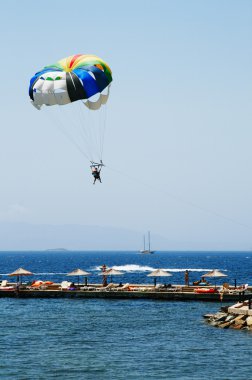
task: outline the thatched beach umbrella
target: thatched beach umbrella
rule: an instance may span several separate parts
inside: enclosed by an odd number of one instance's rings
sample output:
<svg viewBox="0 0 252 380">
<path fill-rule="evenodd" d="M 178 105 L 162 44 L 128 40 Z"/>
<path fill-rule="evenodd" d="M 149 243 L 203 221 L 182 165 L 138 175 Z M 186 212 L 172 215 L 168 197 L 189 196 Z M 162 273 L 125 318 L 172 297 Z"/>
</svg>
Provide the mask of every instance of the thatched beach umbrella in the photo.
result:
<svg viewBox="0 0 252 380">
<path fill-rule="evenodd" d="M 209 272 L 204 275 L 200 276 L 203 278 L 205 277 L 216 278 L 227 277 L 227 275 L 223 273 L 216 269 L 213 270 Z M 216 280 L 215 282 L 215 288 L 216 286 Z"/>
<path fill-rule="evenodd" d="M 159 269 L 155 270 L 146 276 L 150 277 L 154 277 L 154 286 L 156 286 L 156 283 L 157 277 L 166 277 L 171 276 L 173 275 L 166 271 L 165 271 L 162 269 Z"/>
<path fill-rule="evenodd" d="M 19 278 L 20 278 L 20 282 L 22 285 L 22 276 L 26 276 L 33 275 L 33 273 L 29 271 L 22 268 L 18 268 L 18 269 L 10 274 L 8 275 L 11 276 L 16 276 L 17 278 L 17 282 L 19 282 Z"/>
<path fill-rule="evenodd" d="M 110 269 L 109 269 L 105 271 L 103 271 L 100 275 L 106 276 L 110 276 L 110 280 L 112 283 L 112 276 L 115 275 L 123 275 L 124 273 L 118 270 L 112 268 Z"/>
<path fill-rule="evenodd" d="M 85 276 L 85 281 L 85 285 L 87 285 L 87 279 L 86 275 L 87 276 L 91 274 L 83 270 L 78 268 L 67 274 L 67 276 L 78 276 L 78 286 L 79 284 L 79 280 L 80 276 Z"/>
</svg>

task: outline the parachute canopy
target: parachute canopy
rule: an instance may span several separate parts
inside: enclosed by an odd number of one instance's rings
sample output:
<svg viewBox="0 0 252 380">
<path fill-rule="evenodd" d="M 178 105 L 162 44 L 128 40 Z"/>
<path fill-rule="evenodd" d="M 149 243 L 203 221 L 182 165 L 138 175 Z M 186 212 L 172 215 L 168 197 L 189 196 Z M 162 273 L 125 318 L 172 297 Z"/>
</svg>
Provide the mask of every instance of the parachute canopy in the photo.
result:
<svg viewBox="0 0 252 380">
<path fill-rule="evenodd" d="M 106 103 L 109 95 L 109 87 L 112 80 L 112 75 L 110 67 L 101 59 L 94 55 L 86 55 L 78 54 L 63 59 L 54 64 L 45 67 L 34 75 L 30 80 L 29 93 L 32 103 L 36 108 L 40 109 L 42 105 L 50 106 L 55 105 L 63 105 L 80 100 L 85 100 L 84 104 L 90 109 L 99 109 L 101 105 Z"/>
</svg>

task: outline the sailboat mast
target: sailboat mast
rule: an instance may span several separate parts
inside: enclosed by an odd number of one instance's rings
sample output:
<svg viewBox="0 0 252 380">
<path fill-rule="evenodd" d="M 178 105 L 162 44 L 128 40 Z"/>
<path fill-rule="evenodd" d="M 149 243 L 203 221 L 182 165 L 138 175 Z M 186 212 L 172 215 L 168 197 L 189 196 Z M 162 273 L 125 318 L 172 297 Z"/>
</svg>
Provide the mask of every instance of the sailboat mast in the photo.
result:
<svg viewBox="0 0 252 380">
<path fill-rule="evenodd" d="M 150 231 L 148 231 L 148 235 L 149 247 L 149 252 L 150 250 Z"/>
</svg>

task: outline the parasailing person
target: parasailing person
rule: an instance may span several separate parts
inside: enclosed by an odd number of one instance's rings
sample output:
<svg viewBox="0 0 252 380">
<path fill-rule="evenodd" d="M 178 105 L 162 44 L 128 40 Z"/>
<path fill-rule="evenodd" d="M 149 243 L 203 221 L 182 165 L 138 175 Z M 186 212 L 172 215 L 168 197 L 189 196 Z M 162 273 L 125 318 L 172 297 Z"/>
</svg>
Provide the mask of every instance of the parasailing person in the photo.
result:
<svg viewBox="0 0 252 380">
<path fill-rule="evenodd" d="M 91 168 L 95 183 L 97 180 L 101 182 L 100 173 L 103 165 L 102 162 L 103 148 L 106 125 L 106 104 L 109 97 L 109 91 L 112 80 L 112 73 L 110 68 L 107 63 L 97 56 L 90 54 L 78 54 L 64 58 L 57 62 L 47 66 L 40 70 L 31 78 L 29 88 L 29 94 L 32 105 L 37 109 L 46 108 L 45 114 L 53 117 L 53 122 L 75 146 L 91 164 Z"/>
</svg>

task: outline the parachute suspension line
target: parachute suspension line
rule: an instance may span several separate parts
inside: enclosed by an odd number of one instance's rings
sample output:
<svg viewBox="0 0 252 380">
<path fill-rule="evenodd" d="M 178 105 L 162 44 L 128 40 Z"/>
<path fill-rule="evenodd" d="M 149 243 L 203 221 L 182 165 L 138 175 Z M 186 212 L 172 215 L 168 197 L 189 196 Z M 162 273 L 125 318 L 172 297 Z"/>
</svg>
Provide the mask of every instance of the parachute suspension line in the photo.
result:
<svg viewBox="0 0 252 380">
<path fill-rule="evenodd" d="M 93 141 L 95 148 L 96 154 L 98 158 L 99 161 L 102 161 L 103 157 L 104 143 L 105 138 L 106 122 L 106 116 L 107 104 L 102 104 L 99 109 L 95 110 L 95 111 L 90 108 L 88 109 L 89 123 L 88 123 L 90 126 L 89 130 L 92 134 Z M 83 103 L 85 105 L 84 100 Z"/>
<path fill-rule="evenodd" d="M 102 160 L 104 141 L 105 129 L 106 121 L 103 116 L 103 120 L 102 118 L 103 112 L 103 106 L 101 105 L 99 110 L 97 110 L 99 114 L 95 117 L 94 116 L 91 109 L 87 109 L 89 110 L 89 115 L 90 115 L 89 119 L 92 119 L 92 122 L 91 129 L 88 124 L 89 128 L 85 128 L 85 123 L 83 123 L 82 117 L 80 117 L 80 127 L 84 141 L 88 146 L 87 141 L 87 140 L 91 141 L 93 146 L 93 148 L 89 149 L 89 154 L 92 160 L 93 160 L 91 152 L 91 150 L 94 150 L 98 157 L 100 161 Z M 74 81 L 72 77 L 71 73 L 69 73 L 73 86 L 76 88 Z M 95 123 L 94 119 L 97 118 L 97 122 Z M 90 136 L 87 136 L 87 131 L 89 132 L 88 135 Z M 82 116 L 80 113 L 79 114 L 79 116 Z M 105 110 L 107 108 L 105 107 L 104 107 Z M 77 103 L 79 103 L 78 100 Z M 84 103 L 84 101 L 81 102 Z"/>
<path fill-rule="evenodd" d="M 90 129 L 87 124 L 89 124 L 88 123 L 85 116 L 86 116 L 84 111 L 82 108 L 82 102 L 80 102 L 78 101 L 76 106 L 78 109 L 79 122 L 78 124 L 81 136 L 83 141 L 87 148 L 88 154 L 91 160 L 93 160 L 92 144 L 89 142 L 92 142 L 91 138 Z"/>
<path fill-rule="evenodd" d="M 95 158 L 95 160 L 99 160 L 100 159 L 97 141 L 97 113 L 94 113 L 97 111 L 90 110 L 90 109 L 86 107 L 84 102 L 82 102 L 82 112 L 84 112 L 86 114 L 87 118 L 87 124 L 86 128 L 88 132 L 89 138 L 90 143 L 91 143 L 93 155 Z"/>
<path fill-rule="evenodd" d="M 88 109 L 88 116 L 90 124 L 90 128 L 89 128 L 91 135 L 93 143 L 95 155 L 96 155 L 98 160 L 100 160 L 101 159 L 99 151 L 99 127 L 98 129 L 99 123 L 99 110 L 97 111 L 93 111 L 95 110 Z M 97 113 L 98 111 L 98 115 Z"/>
<path fill-rule="evenodd" d="M 89 148 L 89 155 L 92 162 L 96 161 L 98 162 L 102 162 L 103 156 L 104 144 L 106 125 L 107 107 L 107 103 L 101 105 L 99 109 L 95 110 L 86 106 L 84 99 L 73 103 L 78 103 L 79 117 L 79 125 L 82 137 L 84 141 Z M 75 104 L 76 108 L 78 106 Z"/>
<path fill-rule="evenodd" d="M 101 108 L 96 112 L 98 112 L 97 117 L 97 136 L 96 134 L 97 140 L 97 148 L 99 156 L 99 159 L 102 159 L 101 154 Z"/>
<path fill-rule="evenodd" d="M 85 153 L 81 147 L 74 139 L 71 135 L 66 129 L 65 124 L 59 119 L 61 118 L 53 118 L 54 123 L 56 126 L 67 139 L 68 140 L 72 143 L 83 156 L 88 160 L 89 160 L 89 158 L 87 154 Z M 60 113 L 60 106 L 57 107 L 59 111 Z M 47 113 L 46 114 L 47 116 Z"/>
<path fill-rule="evenodd" d="M 82 127 L 85 126 L 85 113 L 76 112 L 76 114 L 74 113 L 72 114 L 71 119 L 71 124 L 72 122 L 72 117 L 75 117 L 75 121 L 76 129 L 80 131 L 80 136 L 78 137 L 82 137 L 84 143 L 85 149 L 86 150 L 89 157 L 89 158 L 93 159 L 93 155 L 92 153 L 93 149 L 92 138 L 92 134 L 89 133 L 85 135 L 84 130 L 85 132 L 89 131 L 89 128 L 86 129 Z M 75 104 L 80 102 L 76 101 L 71 103 L 74 109 L 78 109 L 79 105 Z M 69 75 L 71 79 L 73 85 L 76 90 L 76 87 L 71 73 L 69 71 Z M 77 117 L 77 113 L 78 113 L 79 117 L 79 120 Z"/>
<path fill-rule="evenodd" d="M 52 114 L 50 118 L 49 115 L 49 113 L 46 112 L 42 114 L 47 116 L 46 117 L 49 121 L 51 123 L 56 126 L 61 133 L 72 143 L 83 156 L 88 160 L 88 157 L 78 144 L 74 140 L 65 130 L 63 126 L 58 119 L 53 117 L 53 115 Z"/>
<path fill-rule="evenodd" d="M 65 123 L 61 120 L 65 120 L 67 113 L 63 113 L 65 114 L 63 115 L 60 104 L 56 108 L 58 115 L 59 113 L 59 118 L 54 118 L 54 123 L 58 128 L 64 135 L 77 149 L 86 159 L 90 159 L 89 158 L 78 143 L 79 142 L 76 142 L 72 135 L 68 132 L 65 126 Z M 53 91 L 56 103 L 57 103 L 57 101 L 55 91 Z M 53 116 L 53 115 L 54 114 L 50 115 Z M 49 111 L 48 114 L 50 113 Z"/>
<path fill-rule="evenodd" d="M 79 110 L 80 119 L 80 123 L 79 125 L 83 135 L 86 142 L 89 147 L 89 151 L 90 159 L 94 161 L 95 149 L 94 150 L 95 145 L 93 139 L 92 129 L 92 125 L 90 125 L 89 116 L 86 110 L 84 109 L 82 101 L 78 104 Z"/>
<path fill-rule="evenodd" d="M 101 123 L 101 135 L 100 133 L 101 141 L 101 161 L 103 158 L 103 153 L 104 147 L 105 135 L 107 123 L 107 102 L 103 107 L 103 115 Z"/>
<path fill-rule="evenodd" d="M 93 120 L 94 131 L 95 143 L 97 155 L 98 159 L 101 160 L 100 149 L 100 143 L 99 145 L 100 139 L 100 111 L 101 111 L 100 109 L 96 111 L 96 115 L 95 112 L 95 111 L 90 110 L 91 116 Z M 98 115 L 97 113 L 98 111 Z"/>
<path fill-rule="evenodd" d="M 61 117 L 60 118 L 62 122 L 62 127 L 65 131 L 65 135 L 67 134 L 72 141 L 75 141 L 75 145 L 78 145 L 80 149 L 84 152 L 85 156 L 88 160 L 92 159 L 92 150 L 88 138 L 82 138 L 82 136 L 80 130 L 80 126 L 83 122 L 82 120 L 80 124 L 80 120 L 78 118 L 77 112 L 72 112 L 68 113 L 67 111 L 70 111 L 69 107 L 68 109 L 64 108 L 64 111 L 59 105 L 58 110 L 58 111 Z M 71 106 L 74 110 L 77 110 L 77 105 L 73 103 Z M 79 132 L 75 136 L 75 133 L 70 132 L 73 129 Z M 83 142 L 85 144 L 80 144 L 80 137 Z M 67 125 L 70 126 L 70 131 L 68 130 Z"/>
<path fill-rule="evenodd" d="M 93 151 L 92 136 L 92 132 L 91 134 L 89 128 L 86 129 L 82 127 L 86 126 L 85 125 L 85 114 L 79 112 L 79 120 L 80 121 L 76 120 L 76 126 L 78 131 L 78 129 L 80 130 L 80 134 L 83 139 L 86 149 L 90 158 L 93 159 L 92 151 Z M 75 89 L 77 89 L 76 88 L 71 72 L 69 72 L 69 75 L 71 79 L 73 85 Z M 78 108 L 79 107 L 79 103 L 78 105 L 75 104 L 80 102 L 78 101 L 76 101 L 72 104 L 74 108 Z M 73 116 L 75 116 L 76 118 L 75 112 Z M 89 132 L 87 135 L 87 131 L 89 131 Z M 80 112 L 80 107 L 79 110 Z"/>
<path fill-rule="evenodd" d="M 101 105 L 101 107 L 98 112 L 99 112 L 98 119 L 98 141 L 99 139 L 98 143 L 99 153 L 99 157 L 102 161 L 102 118 L 103 112 L 103 108 Z"/>
<path fill-rule="evenodd" d="M 71 143 L 72 141 L 72 143 L 84 157 L 89 161 L 89 159 L 88 155 L 85 154 L 81 148 L 72 138 L 66 130 L 63 129 L 65 128 L 60 128 L 61 131 L 66 137 Z"/>
<path fill-rule="evenodd" d="M 91 111 L 86 109 L 85 103 L 82 99 L 78 104 L 79 118 L 79 124 L 80 129 L 83 139 L 88 147 L 89 147 L 89 152 L 90 158 L 93 162 L 94 160 L 94 154 L 95 156 L 99 155 L 97 151 L 97 144 L 95 136 L 95 131 L 96 129 L 92 118 L 89 112 L 89 111 Z"/>
</svg>

